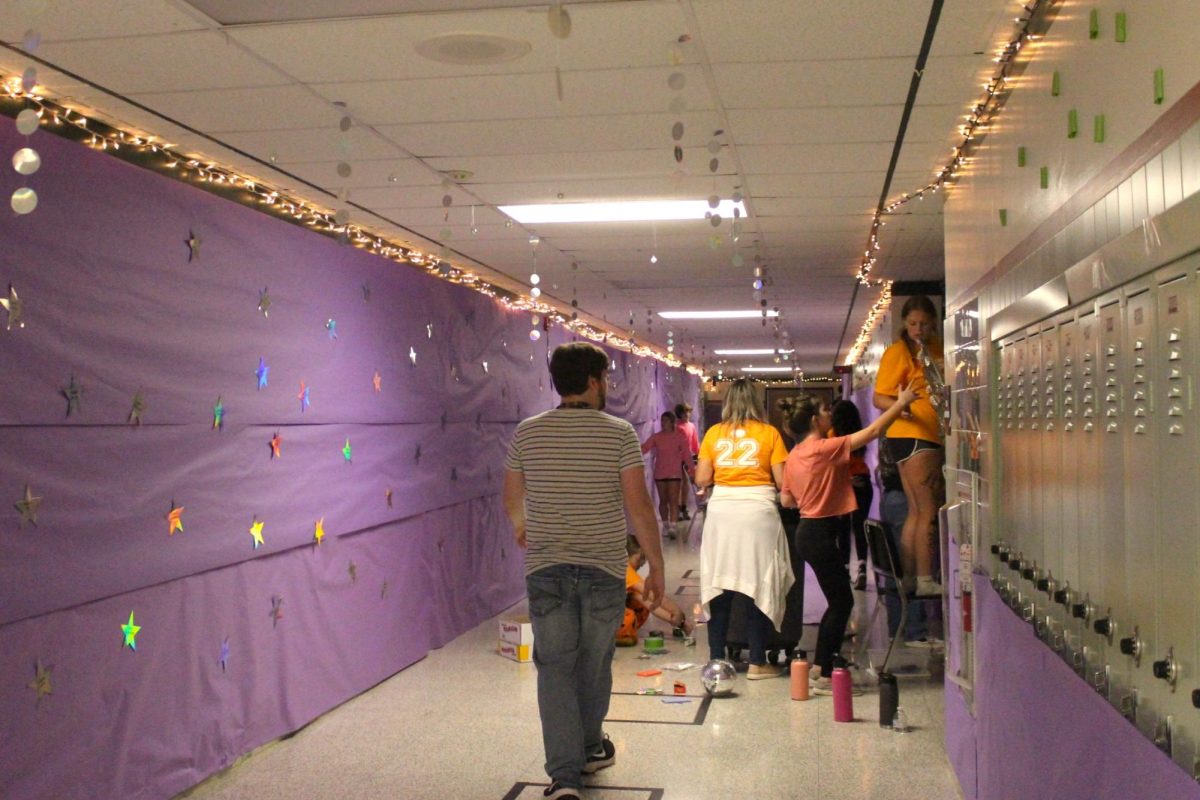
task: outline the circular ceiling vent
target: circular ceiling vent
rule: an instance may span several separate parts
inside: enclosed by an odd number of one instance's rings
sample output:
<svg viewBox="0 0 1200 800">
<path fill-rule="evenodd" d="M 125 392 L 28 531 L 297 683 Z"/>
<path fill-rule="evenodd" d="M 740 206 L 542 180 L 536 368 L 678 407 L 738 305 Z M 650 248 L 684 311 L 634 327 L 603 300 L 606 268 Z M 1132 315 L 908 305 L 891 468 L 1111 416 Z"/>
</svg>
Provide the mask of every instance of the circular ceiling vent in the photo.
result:
<svg viewBox="0 0 1200 800">
<path fill-rule="evenodd" d="M 438 62 L 471 66 L 496 64 L 516 60 L 528 54 L 532 48 L 529 42 L 497 35 L 484 33 L 451 33 L 432 37 L 418 43 L 414 48 L 421 56 Z"/>
</svg>

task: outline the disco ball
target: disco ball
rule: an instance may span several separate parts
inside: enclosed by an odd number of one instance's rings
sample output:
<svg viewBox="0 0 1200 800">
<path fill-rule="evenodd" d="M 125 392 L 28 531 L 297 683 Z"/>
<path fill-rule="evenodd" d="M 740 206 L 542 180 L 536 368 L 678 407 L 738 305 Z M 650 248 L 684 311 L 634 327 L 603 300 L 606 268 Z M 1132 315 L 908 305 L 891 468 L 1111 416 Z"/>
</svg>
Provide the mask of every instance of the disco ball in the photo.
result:
<svg viewBox="0 0 1200 800">
<path fill-rule="evenodd" d="M 702 669 L 701 677 L 704 688 L 711 696 L 726 696 L 732 694 L 736 677 L 736 671 L 733 664 L 727 660 L 715 659 L 708 662 Z"/>
</svg>

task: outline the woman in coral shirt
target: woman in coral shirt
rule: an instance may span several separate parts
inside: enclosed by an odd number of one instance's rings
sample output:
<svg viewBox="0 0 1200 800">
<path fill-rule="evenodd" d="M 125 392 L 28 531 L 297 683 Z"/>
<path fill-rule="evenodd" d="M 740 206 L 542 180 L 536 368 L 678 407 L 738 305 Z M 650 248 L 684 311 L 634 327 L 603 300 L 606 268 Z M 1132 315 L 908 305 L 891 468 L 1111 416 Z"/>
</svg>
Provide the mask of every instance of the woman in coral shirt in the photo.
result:
<svg viewBox="0 0 1200 800">
<path fill-rule="evenodd" d="M 675 428 L 675 415 L 668 411 L 661 414 L 661 430 L 650 437 L 641 447 L 643 454 L 654 452 L 653 477 L 658 494 L 660 518 L 663 530 L 671 539 L 675 538 L 674 530 L 677 522 L 682 479 L 684 473 L 691 475 L 693 470 L 686 435 Z"/>
</svg>

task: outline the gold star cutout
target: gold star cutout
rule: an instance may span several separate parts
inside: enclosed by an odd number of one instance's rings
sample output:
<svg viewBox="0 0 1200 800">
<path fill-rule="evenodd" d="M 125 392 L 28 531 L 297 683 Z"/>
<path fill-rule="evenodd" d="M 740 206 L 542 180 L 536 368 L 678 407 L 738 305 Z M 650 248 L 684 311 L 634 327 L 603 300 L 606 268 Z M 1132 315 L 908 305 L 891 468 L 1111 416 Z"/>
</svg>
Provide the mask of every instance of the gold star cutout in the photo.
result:
<svg viewBox="0 0 1200 800">
<path fill-rule="evenodd" d="M 35 690 L 37 694 L 35 702 L 35 707 L 39 705 L 43 696 L 52 695 L 52 689 L 50 676 L 54 666 L 44 667 L 39 660 L 37 660 L 35 670 L 35 679 L 26 686 L 31 689 Z"/>
<path fill-rule="evenodd" d="M 177 530 L 183 533 L 183 526 L 181 516 L 185 509 L 182 507 L 176 507 L 172 498 L 171 505 L 171 509 L 165 517 L 169 523 L 169 537 Z"/>
<path fill-rule="evenodd" d="M 281 457 L 281 448 L 282 438 L 277 430 L 270 441 L 270 445 L 272 453 L 271 457 L 272 459 Z"/>
<path fill-rule="evenodd" d="M 23 306 L 14 287 L 10 283 L 7 297 L 0 297 L 0 307 L 2 307 L 8 312 L 7 317 L 6 330 L 11 330 L 15 326 L 19 328 L 24 328 L 23 311 Z"/>
<path fill-rule="evenodd" d="M 22 528 L 27 521 L 37 527 L 37 511 L 43 498 L 33 495 L 31 488 L 27 483 L 25 490 L 25 494 L 23 499 L 14 504 L 16 508 L 20 513 L 21 517 L 19 524 Z"/>
<path fill-rule="evenodd" d="M 264 526 L 264 522 L 259 520 L 255 517 L 252 522 L 249 532 L 253 538 L 253 545 L 254 549 L 258 549 L 264 542 L 262 532 Z"/>
<path fill-rule="evenodd" d="M 323 527 L 324 523 L 324 516 L 317 521 L 315 523 L 314 539 L 317 545 L 319 546 L 325 536 L 325 532 Z"/>
</svg>

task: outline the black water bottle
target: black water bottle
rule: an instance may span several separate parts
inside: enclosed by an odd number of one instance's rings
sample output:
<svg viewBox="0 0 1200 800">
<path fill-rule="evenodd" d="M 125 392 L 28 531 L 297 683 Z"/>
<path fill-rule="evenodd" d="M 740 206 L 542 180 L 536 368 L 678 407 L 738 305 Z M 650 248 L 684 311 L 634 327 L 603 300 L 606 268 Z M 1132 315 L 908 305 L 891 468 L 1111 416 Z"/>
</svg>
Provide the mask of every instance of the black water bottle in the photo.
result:
<svg viewBox="0 0 1200 800">
<path fill-rule="evenodd" d="M 898 683 L 895 675 L 887 672 L 881 672 L 878 679 L 879 683 L 879 727 L 889 728 L 893 726 L 898 705 Z"/>
</svg>

